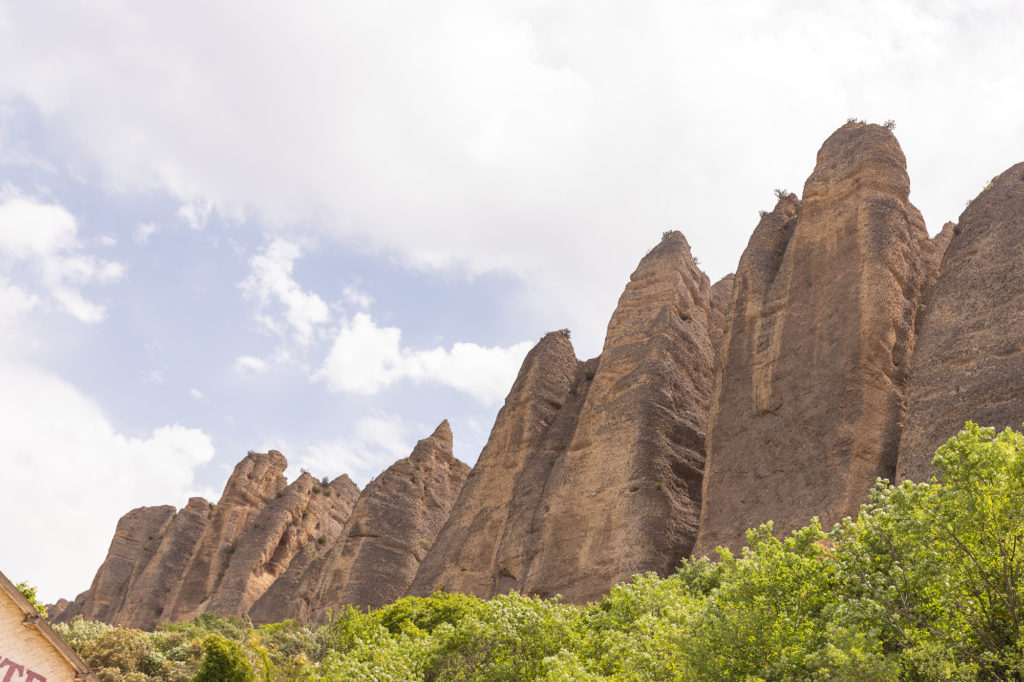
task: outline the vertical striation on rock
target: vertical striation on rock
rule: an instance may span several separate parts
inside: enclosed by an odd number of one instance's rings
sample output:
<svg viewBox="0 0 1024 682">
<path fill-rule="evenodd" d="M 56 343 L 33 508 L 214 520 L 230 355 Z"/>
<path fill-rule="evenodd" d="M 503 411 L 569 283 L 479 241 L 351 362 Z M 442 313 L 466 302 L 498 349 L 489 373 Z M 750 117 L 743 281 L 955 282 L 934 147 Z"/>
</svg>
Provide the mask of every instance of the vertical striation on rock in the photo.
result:
<svg viewBox="0 0 1024 682">
<path fill-rule="evenodd" d="M 411 594 L 426 595 L 438 590 L 469 593 L 486 599 L 494 594 L 498 547 L 506 528 L 510 506 L 515 494 L 518 480 L 539 449 L 549 428 L 570 396 L 578 365 L 568 333 L 551 331 L 527 355 L 492 429 L 489 438 L 464 486 L 450 515 L 423 561 L 409 590 Z"/>
<path fill-rule="evenodd" d="M 696 537 L 705 453 L 707 404 L 712 384 L 714 355 L 711 338 L 711 293 L 709 279 L 697 268 L 683 234 L 671 231 L 641 262 L 629 282 L 610 321 L 602 354 L 565 455 L 555 463 L 536 514 L 539 537 L 536 553 L 520 582 L 520 590 L 547 596 L 558 593 L 574 604 L 598 598 L 613 585 L 637 573 L 654 570 L 663 576 L 673 570 L 681 558 L 688 555 Z"/>
<path fill-rule="evenodd" d="M 420 564 L 452 508 L 469 472 L 469 467 L 453 457 L 451 429 L 444 420 L 430 436 L 418 442 L 410 456 L 395 463 L 367 485 L 355 504 L 345 529 L 335 544 L 312 563 L 291 594 L 270 590 L 253 608 L 253 618 L 260 622 L 279 619 L 281 613 L 305 621 L 325 623 L 330 612 L 338 613 L 345 604 L 369 609 L 380 607 L 403 596 L 411 583 Z"/>
<path fill-rule="evenodd" d="M 106 558 L 97 571 L 90 588 L 64 607 L 59 613 L 51 614 L 51 619 L 57 622 L 66 622 L 78 614 L 87 620 L 99 620 L 113 623 L 118 615 L 125 606 L 127 587 L 134 583 L 144 571 L 151 560 L 154 541 L 175 515 L 175 509 L 172 505 L 136 508 L 119 519 Z"/>
<path fill-rule="evenodd" d="M 359 495 L 357 486 L 345 475 L 330 483 L 318 481 L 305 471 L 261 510 L 249 529 L 236 542 L 223 577 L 211 599 L 207 611 L 221 615 L 245 615 L 253 605 L 286 570 L 295 556 L 305 547 L 316 544 L 323 546 L 338 539 Z"/>
<path fill-rule="evenodd" d="M 934 472 L 931 463 L 936 449 L 956 434 L 969 419 L 984 426 L 1019 428 L 1024 419 L 1024 327 L 1021 323 L 1024 299 L 1024 162 L 1000 174 L 965 210 L 949 236 L 950 223 L 935 240 L 947 234 L 948 246 L 921 320 L 910 380 L 908 420 L 900 444 L 897 480 L 927 481 Z"/>
<path fill-rule="evenodd" d="M 287 545 L 295 547 L 283 573 L 278 569 L 272 572 L 278 576 L 253 604 L 248 614 L 256 623 L 271 623 L 290 618 L 294 619 L 305 618 L 308 610 L 304 603 L 300 611 L 294 598 L 298 592 L 304 578 L 309 575 L 314 562 L 325 554 L 327 550 L 335 545 L 343 535 L 345 526 L 360 494 L 358 487 L 345 474 L 330 482 L 327 499 L 333 500 L 333 506 L 323 515 L 310 517 L 308 510 L 303 510 L 300 518 L 303 523 L 312 523 L 312 527 L 318 534 L 310 536 L 307 532 L 302 535 L 307 539 L 297 543 L 286 541 Z"/>
<path fill-rule="evenodd" d="M 770 520 L 779 534 L 804 525 L 816 514 L 826 526 L 856 512 L 877 477 L 892 478 L 905 408 L 905 380 L 914 341 L 915 317 L 921 293 L 928 281 L 932 250 L 920 213 L 909 202 L 909 183 L 904 156 L 894 136 L 882 126 L 847 123 L 826 140 L 818 154 L 816 168 L 805 184 L 803 201 L 783 194 L 774 210 L 759 222 L 735 274 L 733 307 L 720 351 L 711 421 L 710 453 L 705 471 L 702 519 L 695 555 L 710 555 L 718 544 L 735 550 L 744 544 L 744 530 Z"/>
<path fill-rule="evenodd" d="M 217 506 L 195 497 L 177 514 L 173 507 L 148 507 L 130 511 L 120 521 L 108 554 L 90 589 L 62 609 L 57 620 L 66 622 L 78 614 L 115 625 L 151 629 L 163 622 L 186 620 L 205 612 L 242 617 L 267 588 L 290 567 L 293 559 L 303 557 L 303 549 L 319 541 L 338 538 L 358 495 L 358 488 L 345 475 L 326 486 L 306 474 L 284 488 L 285 459 L 279 452 L 251 453 L 237 465 Z"/>
<path fill-rule="evenodd" d="M 272 450 L 267 453 L 251 452 L 237 464 L 225 487 L 220 500 L 214 508 L 212 517 L 186 570 L 176 597 L 164 612 L 165 618 L 174 621 L 189 620 L 209 610 L 211 599 L 225 575 L 238 541 L 252 526 L 253 522 L 260 512 L 287 485 L 283 473 L 288 463 L 280 452 Z"/>
<path fill-rule="evenodd" d="M 710 329 L 710 336 L 714 352 L 717 357 L 728 321 L 728 315 L 731 308 L 735 285 L 735 275 L 730 273 L 711 286 Z"/>
</svg>

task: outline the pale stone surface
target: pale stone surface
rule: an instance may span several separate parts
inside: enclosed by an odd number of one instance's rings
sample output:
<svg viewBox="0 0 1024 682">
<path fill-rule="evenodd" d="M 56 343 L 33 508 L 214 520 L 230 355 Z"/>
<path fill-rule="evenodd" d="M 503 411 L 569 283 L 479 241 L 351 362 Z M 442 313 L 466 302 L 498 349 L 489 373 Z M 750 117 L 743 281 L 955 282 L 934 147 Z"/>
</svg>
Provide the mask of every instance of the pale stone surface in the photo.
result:
<svg viewBox="0 0 1024 682">
<path fill-rule="evenodd" d="M 929 281 L 933 249 L 919 212 L 910 203 L 905 159 L 896 139 L 882 126 L 849 123 L 835 132 L 819 150 L 816 168 L 805 184 L 803 201 L 785 195 L 757 227 L 737 269 L 732 310 L 719 357 L 711 425 L 710 454 L 704 476 L 703 514 L 695 555 L 711 555 L 718 544 L 735 550 L 745 544 L 744 530 L 770 520 L 779 534 L 807 524 L 812 516 L 819 516 L 826 527 L 857 511 L 877 477 L 892 478 L 905 409 L 905 385 L 920 294 Z"/>
<path fill-rule="evenodd" d="M 1020 429 L 1024 418 L 1024 267 L 1024 162 L 1004 171 L 968 206 L 951 232 L 938 278 L 928 297 L 928 306 L 923 314 L 911 372 L 909 416 L 902 436 L 897 474 L 898 480 L 927 481 L 934 472 L 931 461 L 937 448 L 955 435 L 969 419 L 983 426 Z"/>
</svg>

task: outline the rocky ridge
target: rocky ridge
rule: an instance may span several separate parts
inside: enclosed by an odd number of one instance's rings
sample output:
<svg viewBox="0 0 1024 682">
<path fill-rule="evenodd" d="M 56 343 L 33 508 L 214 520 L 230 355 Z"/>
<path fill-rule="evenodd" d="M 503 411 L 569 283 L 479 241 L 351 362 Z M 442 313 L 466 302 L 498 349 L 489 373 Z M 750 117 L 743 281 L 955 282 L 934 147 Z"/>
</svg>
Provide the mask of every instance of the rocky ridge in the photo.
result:
<svg viewBox="0 0 1024 682">
<path fill-rule="evenodd" d="M 265 592 L 250 612 L 255 622 L 275 622 L 289 617 L 308 622 L 323 623 L 344 604 L 365 608 L 378 608 L 403 596 L 428 550 L 448 516 L 469 472 L 469 467 L 452 455 L 452 433 L 445 419 L 430 436 L 418 442 L 410 456 L 395 463 L 367 485 L 357 499 L 342 533 L 326 551 L 306 566 L 298 564 L 301 575 L 285 575 Z"/>
<path fill-rule="evenodd" d="M 453 458 L 447 422 L 360 492 L 344 475 L 327 486 L 307 475 L 286 486 L 281 453 L 251 454 L 238 465 L 217 506 L 195 497 L 184 509 L 147 506 L 122 518 L 90 590 L 53 610 L 61 621 L 77 615 L 143 628 L 209 611 L 267 622 L 290 617 L 319 623 L 346 604 L 374 608 L 406 594 L 424 595 L 440 589 L 488 597 L 513 589 L 578 603 L 597 598 L 617 582 L 644 570 L 667 575 L 684 556 L 713 555 L 718 545 L 739 549 L 745 529 L 770 520 L 781 535 L 819 516 L 825 526 L 855 512 L 876 478 L 924 480 L 931 475 L 930 456 L 969 419 L 999 428 L 1024 423 L 1024 327 L 1019 322 L 1024 293 L 1024 163 L 995 178 L 959 218 L 929 240 L 921 215 L 911 203 L 904 154 L 888 128 L 850 121 L 824 142 L 801 196 L 780 191 L 775 209 L 762 215 L 734 274 L 710 286 L 681 234 L 671 232 L 641 261 L 618 303 L 599 358 L 578 361 L 567 331 L 547 333 L 527 356 L 472 472 Z"/>
</svg>

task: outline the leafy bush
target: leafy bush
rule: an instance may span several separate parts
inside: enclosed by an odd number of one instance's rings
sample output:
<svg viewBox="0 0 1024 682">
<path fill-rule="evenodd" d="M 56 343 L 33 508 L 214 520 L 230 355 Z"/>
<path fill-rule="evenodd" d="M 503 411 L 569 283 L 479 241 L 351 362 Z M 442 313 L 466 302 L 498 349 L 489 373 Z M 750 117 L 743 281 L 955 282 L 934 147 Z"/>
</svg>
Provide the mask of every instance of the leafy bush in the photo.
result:
<svg viewBox="0 0 1024 682">
<path fill-rule="evenodd" d="M 193 679 L 194 682 L 253 682 L 255 679 L 252 668 L 241 645 L 220 635 L 212 634 L 203 643 L 205 651 L 197 673 Z"/>
<path fill-rule="evenodd" d="M 927 483 L 877 484 L 856 519 L 847 519 L 827 533 L 816 521 L 780 539 L 769 524 L 748 532 L 748 547 L 737 557 L 722 549 L 718 561 L 688 560 L 666 579 L 648 573 L 616 586 L 601 601 L 581 607 L 509 593 L 486 601 L 460 594 L 409 597 L 368 613 L 348 606 L 333 622 L 314 630 L 291 620 L 254 628 L 238 619 L 206 616 L 148 633 L 78 620 L 55 628 L 105 680 L 337 680 L 615 680 L 619 681 L 774 680 L 941 680 L 1020 679 L 1024 676 L 1024 585 L 1024 436 L 1010 430 L 998 434 L 970 423 L 935 455 L 938 476 Z"/>
</svg>

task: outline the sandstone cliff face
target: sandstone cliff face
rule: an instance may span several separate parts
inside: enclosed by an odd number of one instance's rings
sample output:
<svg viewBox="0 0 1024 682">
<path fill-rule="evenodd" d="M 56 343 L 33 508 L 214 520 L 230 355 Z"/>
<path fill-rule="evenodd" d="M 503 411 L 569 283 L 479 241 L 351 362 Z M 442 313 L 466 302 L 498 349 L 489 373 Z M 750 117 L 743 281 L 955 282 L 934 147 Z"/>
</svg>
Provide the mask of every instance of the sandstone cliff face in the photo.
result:
<svg viewBox="0 0 1024 682">
<path fill-rule="evenodd" d="M 535 518 L 539 540 L 535 554 L 519 585 L 523 591 L 547 596 L 558 593 L 574 604 L 598 598 L 613 585 L 638 572 L 653 571 L 666 575 L 690 552 L 696 536 L 705 453 L 707 406 L 712 384 L 714 355 L 711 338 L 711 293 L 709 279 L 696 267 L 684 236 L 672 231 L 641 262 L 629 282 L 610 321 L 602 354 L 565 455 L 555 462 Z"/>
<path fill-rule="evenodd" d="M 878 476 L 892 479 L 905 407 L 905 384 L 918 302 L 929 277 L 933 249 L 919 212 L 910 204 L 905 159 L 895 138 L 884 127 L 851 123 L 837 130 L 819 150 L 816 168 L 805 184 L 803 201 L 785 195 L 757 227 L 736 271 L 733 307 L 719 357 L 711 425 L 710 454 L 706 468 L 701 528 L 694 554 L 707 556 L 720 544 L 735 549 L 744 544 L 744 530 L 772 519 L 779 534 L 801 526 L 816 514 L 826 526 L 855 513 Z"/>
<path fill-rule="evenodd" d="M 210 600 L 207 610 L 218 614 L 244 616 L 250 608 L 285 571 L 303 548 L 315 545 L 323 547 L 338 539 L 352 511 L 359 492 L 355 484 L 344 474 L 326 486 L 307 473 L 303 473 L 260 512 L 250 528 L 236 543 L 223 577 Z"/>
<path fill-rule="evenodd" d="M 67 621 L 79 614 L 87 620 L 100 620 L 113 623 L 115 617 L 125 606 L 126 587 L 138 578 L 152 558 L 153 539 L 162 531 L 175 515 L 174 506 L 138 507 L 127 513 L 119 520 L 105 560 L 98 570 L 89 590 L 78 596 L 73 602 L 67 603 L 58 611 L 51 612 L 51 619 L 57 622 Z"/>
<path fill-rule="evenodd" d="M 66 622 L 76 615 L 124 626 L 152 629 L 161 622 L 191 619 L 203 612 L 241 616 L 303 549 L 321 537 L 338 537 L 359 491 L 345 475 L 324 487 L 306 473 L 285 489 L 282 473 L 287 463 L 279 452 L 251 453 L 237 465 L 217 506 L 195 497 L 178 513 L 171 507 L 141 508 L 128 513 L 120 522 L 106 559 L 89 590 L 63 609 L 56 620 Z"/>
<path fill-rule="evenodd" d="M 327 622 L 329 612 L 337 613 L 347 604 L 363 608 L 378 608 L 402 597 L 455 502 L 469 472 L 469 467 L 452 455 L 452 436 L 448 421 L 443 421 L 431 436 L 419 441 L 409 457 L 398 461 L 368 484 L 356 503 L 343 533 L 328 551 L 313 561 L 302 578 L 289 594 L 282 590 L 269 590 L 251 611 L 256 622 L 268 622 L 287 617 L 320 623 Z M 294 576 L 288 576 L 286 583 L 294 581 Z"/>
<path fill-rule="evenodd" d="M 735 285 L 735 274 L 729 274 L 711 286 L 711 304 L 709 320 L 710 326 L 709 332 L 715 357 L 717 357 L 725 331 L 733 298 Z"/>
<path fill-rule="evenodd" d="M 612 318 L 601 358 L 578 363 L 566 333 L 548 333 L 527 357 L 451 518 L 423 563 L 410 592 L 423 595 L 437 589 L 468 592 L 484 598 L 513 589 L 543 595 L 562 594 L 568 601 L 581 602 L 597 598 L 614 584 L 642 571 L 670 572 L 693 544 L 699 512 L 707 406 L 712 382 L 714 317 L 723 322 L 730 297 L 731 278 L 720 284 L 714 314 L 710 283 L 693 262 L 685 237 L 672 232 L 644 258 L 631 279 Z"/>
<path fill-rule="evenodd" d="M 210 601 L 226 572 L 235 550 L 237 541 L 248 531 L 259 512 L 285 488 L 286 482 L 283 473 L 288 463 L 280 452 L 271 451 L 267 453 L 249 453 L 235 468 L 214 511 L 211 519 L 188 566 L 175 599 L 163 613 L 168 619 L 174 621 L 189 620 L 209 610 Z"/>
<path fill-rule="evenodd" d="M 494 594 L 497 575 L 496 555 L 508 521 L 509 507 L 515 497 L 518 481 L 531 462 L 539 462 L 548 467 L 548 458 L 538 454 L 550 426 L 567 400 L 577 372 L 577 362 L 568 334 L 553 332 L 546 335 L 527 355 L 504 405 L 499 412 L 489 438 L 463 488 L 449 518 L 422 563 L 410 588 L 410 594 L 427 595 L 436 590 L 462 592 L 486 598 Z"/>
<path fill-rule="evenodd" d="M 927 481 L 934 472 L 931 463 L 935 450 L 958 432 L 968 419 L 985 426 L 1020 428 L 1024 418 L 1024 327 L 1021 323 L 1024 307 L 1024 163 L 1015 165 L 996 178 L 963 212 L 945 251 L 941 268 L 921 321 L 918 341 L 912 364 L 908 418 L 900 446 L 897 480 Z"/>
</svg>

